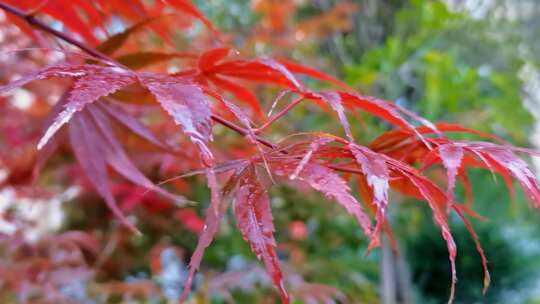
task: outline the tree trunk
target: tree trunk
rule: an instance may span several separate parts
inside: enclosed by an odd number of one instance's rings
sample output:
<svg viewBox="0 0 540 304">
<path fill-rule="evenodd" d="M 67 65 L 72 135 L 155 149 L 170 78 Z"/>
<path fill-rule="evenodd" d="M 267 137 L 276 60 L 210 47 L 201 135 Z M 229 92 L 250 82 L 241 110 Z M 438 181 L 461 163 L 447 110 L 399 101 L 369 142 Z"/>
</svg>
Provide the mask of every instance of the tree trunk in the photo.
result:
<svg viewBox="0 0 540 304">
<path fill-rule="evenodd" d="M 381 304 L 408 304 L 412 303 L 411 296 L 411 282 L 407 266 L 405 261 L 401 255 L 397 255 L 392 249 L 389 242 L 383 234 L 381 237 L 381 260 L 380 264 L 381 278 Z"/>
</svg>

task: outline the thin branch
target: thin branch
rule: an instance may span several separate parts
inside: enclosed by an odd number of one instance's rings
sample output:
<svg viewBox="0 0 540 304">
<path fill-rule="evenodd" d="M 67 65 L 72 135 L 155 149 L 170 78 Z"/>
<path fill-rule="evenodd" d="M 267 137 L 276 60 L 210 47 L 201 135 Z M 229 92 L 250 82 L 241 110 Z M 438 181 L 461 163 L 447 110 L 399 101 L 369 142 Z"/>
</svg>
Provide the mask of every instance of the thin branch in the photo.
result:
<svg viewBox="0 0 540 304">
<path fill-rule="evenodd" d="M 216 114 L 212 114 L 211 117 L 213 120 L 238 133 L 239 134 L 245 136 L 249 133 L 248 132 L 247 130 L 235 124 Z M 256 140 L 262 144 L 274 150 L 277 146 L 265 139 L 257 136 Z"/>
<path fill-rule="evenodd" d="M 104 61 L 112 63 L 116 65 L 123 66 L 108 56 L 100 52 L 94 48 L 90 47 L 79 41 L 78 41 L 69 35 L 63 32 L 56 30 L 45 23 L 39 20 L 33 15 L 25 12 L 15 7 L 0 1 L 0 8 L 6 12 L 16 16 L 24 20 L 29 24 L 39 29 L 49 33 L 58 38 L 64 41 L 77 47 L 96 58 L 100 59 Z"/>
<path fill-rule="evenodd" d="M 259 134 L 267 128 L 274 122 L 282 117 L 295 107 L 297 105 L 305 99 L 304 95 L 297 98 L 297 99 L 290 103 L 283 109 L 278 113 L 270 118 L 261 126 L 260 127 L 253 130 L 255 134 Z"/>
</svg>

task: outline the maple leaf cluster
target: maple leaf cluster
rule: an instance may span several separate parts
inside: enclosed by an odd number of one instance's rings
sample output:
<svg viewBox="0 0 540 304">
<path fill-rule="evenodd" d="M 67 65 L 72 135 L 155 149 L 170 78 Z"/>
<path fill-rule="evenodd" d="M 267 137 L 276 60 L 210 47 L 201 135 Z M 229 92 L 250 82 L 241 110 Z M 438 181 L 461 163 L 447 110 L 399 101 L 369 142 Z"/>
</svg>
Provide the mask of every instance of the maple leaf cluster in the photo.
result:
<svg viewBox="0 0 540 304">
<path fill-rule="evenodd" d="M 17 175 L 36 175 L 50 157 L 66 143 L 91 185 L 121 222 L 135 233 L 138 229 L 125 215 L 112 189 L 112 171 L 139 187 L 152 191 L 176 204 L 188 203 L 188 199 L 158 186 L 144 174 L 132 159 L 134 147 L 124 139 L 135 134 L 135 141 L 161 153 L 163 162 L 172 158 L 175 170 L 190 170 L 190 174 L 204 174 L 212 196 L 202 227 L 191 228 L 200 233 L 198 243 L 190 261 L 188 275 L 181 298 L 186 299 L 205 250 L 217 234 L 230 200 L 238 229 L 268 273 L 283 302 L 288 303 L 289 299 L 276 250 L 272 213 L 268 190 L 272 183 L 286 183 L 294 187 L 309 187 L 341 206 L 358 224 L 370 241 L 369 251 L 379 246 L 380 233 L 392 234 L 386 218 L 390 189 L 426 202 L 447 245 L 452 269 L 452 301 L 457 276 L 455 266 L 457 249 L 447 220 L 453 212 L 463 221 L 477 246 L 485 270 L 484 287 L 490 285 L 486 258 L 468 217 L 479 217 L 471 208 L 471 199 L 466 203 L 457 202 L 453 192 L 458 179 L 469 194 L 471 188 L 465 167 L 479 167 L 502 176 L 507 186 L 512 189 L 512 178 L 516 179 L 536 207 L 540 207 L 540 188 L 527 163 L 515 154 L 540 155 L 537 151 L 511 146 L 494 136 L 449 123 L 433 123 L 404 108 L 378 98 L 362 95 L 333 77 L 306 66 L 285 59 L 253 58 L 240 55 L 229 46 L 194 48 L 186 52 L 139 51 L 129 40 L 149 28 L 171 47 L 171 28 L 186 28 L 190 22 L 178 15 L 193 17 L 205 24 L 209 34 L 199 41 L 220 44 L 220 34 L 189 0 L 153 1 L 152 6 L 139 1 L 61 1 L 16 0 L 0 2 L 8 20 L 29 36 L 44 42 L 43 31 L 86 52 L 84 56 L 66 56 L 67 60 L 47 66 L 0 87 L 0 95 L 35 81 L 53 78 L 70 80 L 65 91 L 50 110 L 40 138 L 31 137 L 31 168 L 25 167 L 22 174 L 18 162 L 3 157 L 3 162 L 9 170 L 8 183 Z M 344 137 L 322 132 L 293 133 L 274 143 L 262 137 L 273 125 L 301 103 L 311 103 L 335 115 L 343 128 Z M 355 140 L 348 116 L 359 111 L 370 113 L 395 127 L 367 145 L 360 145 Z M 218 124 L 239 134 L 245 140 L 241 150 L 228 151 L 228 143 L 214 142 L 214 130 Z M 264 114 L 264 104 L 255 90 L 262 85 L 281 90 L 272 105 L 272 111 L 282 102 L 289 102 L 274 114 Z M 436 164 L 446 170 L 447 182 L 445 190 L 426 176 L 424 172 Z M 113 16 L 121 17 L 130 27 L 112 36 L 100 37 Z M 334 85 L 338 90 L 318 92 L 306 86 L 299 76 L 312 78 Z M 490 141 L 451 140 L 445 133 L 467 133 Z M 35 15 L 62 22 L 66 30 L 59 32 L 38 19 Z M 179 59 L 181 63 L 176 71 L 166 71 L 166 62 Z M 152 126 L 142 120 L 149 117 L 161 117 Z M 357 186 L 361 201 L 354 196 L 351 187 Z M 1 123 L 2 132 L 8 134 L 9 123 Z"/>
</svg>

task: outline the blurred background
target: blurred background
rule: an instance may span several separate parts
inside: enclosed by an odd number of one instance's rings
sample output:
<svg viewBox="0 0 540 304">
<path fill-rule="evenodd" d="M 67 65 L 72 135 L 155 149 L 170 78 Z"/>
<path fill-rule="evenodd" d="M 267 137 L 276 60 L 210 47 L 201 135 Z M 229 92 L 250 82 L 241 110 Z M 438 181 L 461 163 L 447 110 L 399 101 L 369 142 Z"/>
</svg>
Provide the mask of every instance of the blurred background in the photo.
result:
<svg viewBox="0 0 540 304">
<path fill-rule="evenodd" d="M 363 93 L 380 97 L 412 110 L 433 121 L 446 121 L 495 134 L 516 145 L 540 148 L 540 0 L 350 0 L 200 0 L 195 3 L 242 53 L 286 57 L 336 76 Z M 76 303 L 123 302 L 157 303 L 177 299 L 186 273 L 187 262 L 203 224 L 204 204 L 163 213 L 158 198 L 146 195 L 143 203 L 135 203 L 132 189 L 119 186 L 115 193 L 121 197 L 125 208 L 133 211 L 143 235 L 133 236 L 107 220 L 107 210 L 96 195 L 76 195 L 77 189 L 70 189 L 37 206 L 30 198 L 20 198 L 10 186 L 1 188 L 0 213 L 11 214 L 0 221 L 3 242 L 0 247 L 4 266 L 19 263 L 25 257 L 10 254 L 8 239 L 19 238 L 24 250 L 38 250 L 50 259 L 69 254 L 77 267 L 54 269 L 60 287 L 55 290 Z M 446 246 L 425 205 L 393 194 L 388 214 L 397 241 L 398 255 L 387 242 L 366 257 L 367 240 L 351 218 L 316 194 L 304 193 L 285 187 L 275 187 L 271 194 L 279 251 L 295 303 L 316 303 L 329 298 L 342 303 L 447 303 L 450 286 L 450 268 Z M 489 172 L 470 169 L 469 174 L 474 190 L 474 209 L 487 219 L 473 221 L 489 262 L 492 283 L 486 294 L 482 295 L 482 266 L 473 241 L 460 221 L 451 221 L 458 248 L 457 265 L 458 277 L 456 303 L 540 303 L 540 214 L 530 207 L 521 192 L 512 200 L 501 179 L 492 177 Z M 261 267 L 228 217 L 215 242 L 207 249 L 195 286 L 194 303 L 275 303 L 275 294 Z M 324 113 L 301 107 L 275 129 L 276 139 L 293 129 L 338 132 L 341 127 Z M 100 248 L 91 268 L 76 259 L 85 259 L 56 244 L 52 233 L 78 239 L 85 247 Z M 390 125 L 362 114 L 354 127 L 359 143 L 368 143 Z M 178 187 L 188 188 L 194 201 L 208 201 L 207 187 L 198 178 L 186 178 Z M 0 30 L 0 42 L 19 39 L 5 19 Z M 195 24 L 186 35 L 174 38 L 179 48 L 189 45 L 190 37 L 203 29 Z M 7 302 L 24 299 L 0 287 L 0 298 Z M 29 93 L 21 89 L 15 96 L 15 104 L 23 108 Z M 325 89 L 324 84 L 305 78 L 310 87 Z M 125 26 L 119 21 L 111 25 L 111 31 L 121 31 Z M 464 189 L 458 187 L 458 200 L 465 200 Z M 14 63 L 2 57 L 1 68 Z M 74 234 L 74 230 L 87 232 L 84 236 Z M 38 287 L 27 284 L 28 293 Z M 162 297 L 155 297 L 156 290 L 161 290 Z"/>
</svg>

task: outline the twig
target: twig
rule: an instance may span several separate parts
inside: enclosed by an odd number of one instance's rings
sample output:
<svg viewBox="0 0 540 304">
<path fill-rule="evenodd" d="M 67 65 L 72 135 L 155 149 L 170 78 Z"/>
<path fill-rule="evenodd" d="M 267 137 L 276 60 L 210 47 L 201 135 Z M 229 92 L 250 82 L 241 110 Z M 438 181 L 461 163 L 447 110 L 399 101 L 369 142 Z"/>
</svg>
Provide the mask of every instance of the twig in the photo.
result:
<svg viewBox="0 0 540 304">
<path fill-rule="evenodd" d="M 106 55 L 93 48 L 88 46 L 65 33 L 54 29 L 48 25 L 39 20 L 33 15 L 25 12 L 15 7 L 5 3 L 0 2 L 0 8 L 6 12 L 25 20 L 29 24 L 37 28 L 49 33 L 58 38 L 64 41 L 77 47 L 96 58 L 122 66 L 122 65 Z"/>
<path fill-rule="evenodd" d="M 277 120 L 282 117 L 296 106 L 306 98 L 302 96 L 297 98 L 297 99 L 290 103 L 283 109 L 278 113 L 270 118 L 261 126 L 260 127 L 253 130 L 255 134 L 259 134 L 260 133 L 270 126 L 271 124 Z"/>
</svg>

